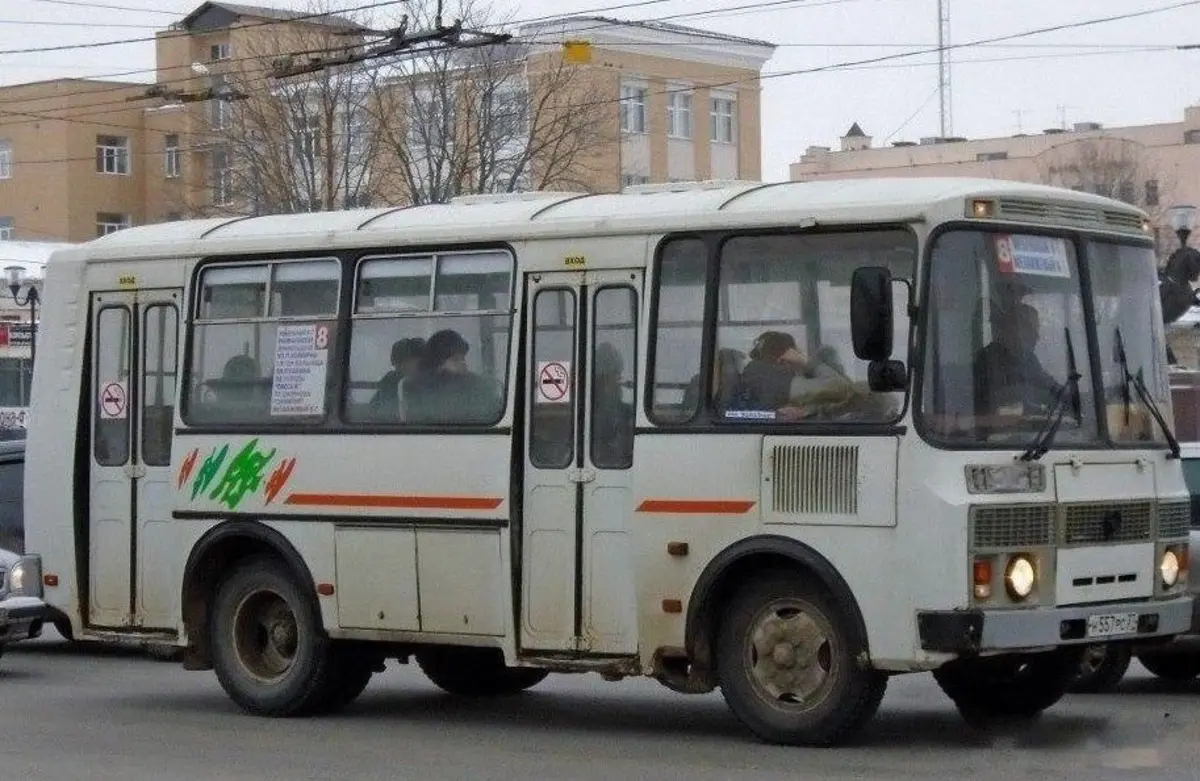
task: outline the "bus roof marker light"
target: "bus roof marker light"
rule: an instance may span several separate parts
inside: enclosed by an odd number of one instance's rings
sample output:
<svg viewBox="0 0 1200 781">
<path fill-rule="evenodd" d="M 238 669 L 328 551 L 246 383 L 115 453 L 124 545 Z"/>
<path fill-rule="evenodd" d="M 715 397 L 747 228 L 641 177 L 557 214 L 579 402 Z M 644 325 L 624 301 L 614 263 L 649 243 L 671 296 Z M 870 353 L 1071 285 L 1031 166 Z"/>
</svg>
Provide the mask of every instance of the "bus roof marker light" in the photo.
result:
<svg viewBox="0 0 1200 781">
<path fill-rule="evenodd" d="M 983 199 L 974 199 L 969 203 L 968 216 L 979 219 L 994 217 L 996 214 L 996 205 L 995 201 Z"/>
</svg>

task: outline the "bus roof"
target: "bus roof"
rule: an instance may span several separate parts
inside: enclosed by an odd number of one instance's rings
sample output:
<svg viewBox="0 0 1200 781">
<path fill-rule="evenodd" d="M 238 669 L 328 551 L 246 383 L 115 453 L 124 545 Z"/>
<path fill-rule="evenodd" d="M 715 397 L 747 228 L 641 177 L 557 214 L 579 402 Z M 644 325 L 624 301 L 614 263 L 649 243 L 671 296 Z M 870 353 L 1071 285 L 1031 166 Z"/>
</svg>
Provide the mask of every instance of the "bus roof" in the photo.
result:
<svg viewBox="0 0 1200 781">
<path fill-rule="evenodd" d="M 1135 208 L 1111 199 L 1058 188 L 1000 180 L 961 178 L 881 178 L 771 183 L 743 182 L 694 182 L 628 188 L 621 193 L 597 194 L 542 192 L 466 196 L 445 204 L 247 217 L 226 217 L 164 223 L 122 230 L 82 245 L 87 259 L 102 260 L 312 249 L 316 238 L 327 248 L 408 244 L 480 241 L 610 233 L 643 233 L 774 224 L 841 224 L 866 221 L 912 221 L 926 219 L 937 209 L 952 209 L 947 216 L 964 216 L 967 198 L 997 199 L 1000 219 L 1140 233 L 1144 214 Z"/>
</svg>

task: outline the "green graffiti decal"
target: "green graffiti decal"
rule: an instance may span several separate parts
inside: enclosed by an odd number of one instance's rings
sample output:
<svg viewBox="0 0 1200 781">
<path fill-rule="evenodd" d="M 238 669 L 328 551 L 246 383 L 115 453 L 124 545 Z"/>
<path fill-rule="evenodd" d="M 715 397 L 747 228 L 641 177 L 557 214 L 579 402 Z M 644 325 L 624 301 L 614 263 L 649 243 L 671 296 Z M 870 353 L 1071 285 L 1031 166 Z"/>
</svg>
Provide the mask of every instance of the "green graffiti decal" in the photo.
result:
<svg viewBox="0 0 1200 781">
<path fill-rule="evenodd" d="M 255 492 L 259 489 L 266 467 L 276 453 L 276 448 L 268 452 L 258 450 L 258 439 L 256 438 L 247 443 L 233 458 L 217 486 L 208 497 L 224 504 L 232 510 L 237 508 L 247 494 Z"/>
<path fill-rule="evenodd" d="M 219 450 L 214 449 L 206 458 L 198 471 L 192 484 L 191 499 L 193 500 L 209 486 L 216 476 L 225 459 L 230 446 L 226 445 Z"/>
</svg>

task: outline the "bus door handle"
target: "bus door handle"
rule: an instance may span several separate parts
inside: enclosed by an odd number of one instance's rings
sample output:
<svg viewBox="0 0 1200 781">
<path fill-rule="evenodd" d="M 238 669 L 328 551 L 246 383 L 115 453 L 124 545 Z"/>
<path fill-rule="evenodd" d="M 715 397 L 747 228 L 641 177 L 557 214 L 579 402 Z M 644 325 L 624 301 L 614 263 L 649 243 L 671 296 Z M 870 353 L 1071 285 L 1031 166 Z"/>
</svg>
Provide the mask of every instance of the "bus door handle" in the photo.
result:
<svg viewBox="0 0 1200 781">
<path fill-rule="evenodd" d="M 146 470 L 145 465 L 130 463 L 123 466 L 123 472 L 126 477 L 132 480 L 137 479 L 144 478 L 146 474 Z"/>
<path fill-rule="evenodd" d="M 595 470 L 588 468 L 575 468 L 567 471 L 567 480 L 573 483 L 587 483 L 596 480 L 596 474 Z"/>
</svg>

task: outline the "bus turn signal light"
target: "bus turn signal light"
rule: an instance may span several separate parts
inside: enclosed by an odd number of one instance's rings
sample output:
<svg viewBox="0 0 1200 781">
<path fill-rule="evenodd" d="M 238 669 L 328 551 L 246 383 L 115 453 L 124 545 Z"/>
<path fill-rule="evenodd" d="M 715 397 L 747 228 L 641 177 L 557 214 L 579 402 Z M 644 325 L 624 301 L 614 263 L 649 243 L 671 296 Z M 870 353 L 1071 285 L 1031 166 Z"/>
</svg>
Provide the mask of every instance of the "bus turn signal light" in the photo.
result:
<svg viewBox="0 0 1200 781">
<path fill-rule="evenodd" d="M 990 558 L 979 558 L 974 560 L 973 569 L 973 592 L 976 599 L 984 600 L 991 598 L 992 580 L 992 563 Z"/>
<path fill-rule="evenodd" d="M 48 587 L 57 587 L 59 583 L 59 579 L 57 575 L 48 573 L 44 575 L 43 580 L 44 585 Z"/>
</svg>

